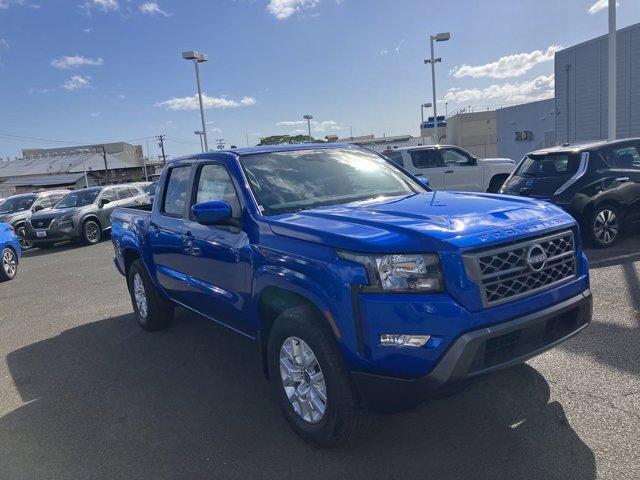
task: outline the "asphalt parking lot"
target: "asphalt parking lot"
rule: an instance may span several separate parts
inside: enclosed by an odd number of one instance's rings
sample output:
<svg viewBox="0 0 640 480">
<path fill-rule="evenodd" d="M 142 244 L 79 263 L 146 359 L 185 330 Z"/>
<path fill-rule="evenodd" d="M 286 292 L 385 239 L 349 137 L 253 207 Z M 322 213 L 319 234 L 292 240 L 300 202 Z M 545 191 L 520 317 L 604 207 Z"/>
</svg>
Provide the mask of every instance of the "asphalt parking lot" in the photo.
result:
<svg viewBox="0 0 640 480">
<path fill-rule="evenodd" d="M 613 250 L 590 252 L 595 307 L 593 325 L 571 341 L 523 365 L 479 380 L 457 396 L 431 400 L 413 411 L 376 418 L 370 434 L 363 442 L 347 450 L 319 450 L 306 445 L 293 434 L 280 413 L 270 384 L 263 378 L 252 342 L 181 310 L 172 328 L 149 335 L 136 326 L 124 282 L 112 265 L 110 241 L 91 247 L 63 246 L 47 251 L 34 250 L 25 254 L 17 280 L 0 285 L 0 479 L 53 479 L 350 478 L 639 479 L 640 471 L 640 239 L 632 239 Z"/>
</svg>

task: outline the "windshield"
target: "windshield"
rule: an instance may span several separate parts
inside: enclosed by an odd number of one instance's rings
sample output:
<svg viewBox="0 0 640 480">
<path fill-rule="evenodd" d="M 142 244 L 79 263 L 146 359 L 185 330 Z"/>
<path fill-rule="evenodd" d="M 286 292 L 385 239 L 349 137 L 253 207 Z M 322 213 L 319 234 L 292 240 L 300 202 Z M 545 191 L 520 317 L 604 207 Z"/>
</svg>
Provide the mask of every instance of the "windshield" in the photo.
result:
<svg viewBox="0 0 640 480">
<path fill-rule="evenodd" d="M 266 215 L 270 215 L 335 204 L 339 204 L 382 197 L 404 196 L 424 191 L 418 184 L 375 154 L 363 150 L 334 148 L 334 149 L 303 150 L 254 155 L 242 157 L 241 162 L 247 176 L 256 199 Z"/>
<path fill-rule="evenodd" d="M 0 204 L 0 213 L 11 213 L 23 211 L 30 209 L 32 205 L 36 198 L 36 195 L 22 195 L 18 196 L 10 197 Z"/>
<path fill-rule="evenodd" d="M 100 192 L 102 190 L 96 189 L 91 189 L 89 190 L 81 190 L 72 192 L 63 197 L 55 206 L 54 208 L 58 209 L 75 207 L 84 206 L 92 204 Z"/>
<path fill-rule="evenodd" d="M 156 191 L 157 183 L 153 183 L 149 185 L 144 189 L 145 194 L 152 195 L 152 196 L 156 194 Z"/>
<path fill-rule="evenodd" d="M 580 154 L 566 153 L 553 153 L 555 154 L 537 155 L 530 155 L 526 156 L 517 168 L 516 175 L 524 177 L 550 177 L 571 176 L 577 172 L 580 162 Z"/>
</svg>

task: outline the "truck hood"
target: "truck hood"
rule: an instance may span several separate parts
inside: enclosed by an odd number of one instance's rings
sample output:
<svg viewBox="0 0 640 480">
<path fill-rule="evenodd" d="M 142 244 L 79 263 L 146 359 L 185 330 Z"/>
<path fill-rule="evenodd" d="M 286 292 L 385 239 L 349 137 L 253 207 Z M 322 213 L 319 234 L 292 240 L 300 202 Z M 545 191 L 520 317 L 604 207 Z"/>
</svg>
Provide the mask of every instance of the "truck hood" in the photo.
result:
<svg viewBox="0 0 640 480">
<path fill-rule="evenodd" d="M 516 162 L 514 160 L 507 158 L 486 158 L 484 159 L 479 159 L 479 161 L 482 165 L 482 163 L 490 165 L 511 165 L 515 167 Z"/>
<path fill-rule="evenodd" d="M 523 237 L 539 232 L 570 226 L 574 224 L 573 218 L 557 207 L 548 203 L 525 198 L 499 195 L 439 191 L 349 204 L 311 209 L 267 218 L 272 231 L 276 234 L 327 245 L 337 248 L 367 253 L 395 253 L 451 250 L 482 245 Z"/>
</svg>

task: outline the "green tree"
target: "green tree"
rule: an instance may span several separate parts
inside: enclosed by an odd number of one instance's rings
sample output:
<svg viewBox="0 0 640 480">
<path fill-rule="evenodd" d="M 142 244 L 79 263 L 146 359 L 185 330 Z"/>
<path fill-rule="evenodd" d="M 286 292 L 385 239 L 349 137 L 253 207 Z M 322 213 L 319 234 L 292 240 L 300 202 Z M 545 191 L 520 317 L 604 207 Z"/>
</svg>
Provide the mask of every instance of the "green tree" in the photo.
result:
<svg viewBox="0 0 640 480">
<path fill-rule="evenodd" d="M 297 135 L 293 136 L 289 135 L 274 135 L 272 136 L 262 138 L 258 146 L 267 145 L 293 144 L 304 143 L 309 143 L 309 135 Z M 312 137 L 311 140 L 312 143 L 325 143 L 325 140 L 317 139 Z"/>
</svg>

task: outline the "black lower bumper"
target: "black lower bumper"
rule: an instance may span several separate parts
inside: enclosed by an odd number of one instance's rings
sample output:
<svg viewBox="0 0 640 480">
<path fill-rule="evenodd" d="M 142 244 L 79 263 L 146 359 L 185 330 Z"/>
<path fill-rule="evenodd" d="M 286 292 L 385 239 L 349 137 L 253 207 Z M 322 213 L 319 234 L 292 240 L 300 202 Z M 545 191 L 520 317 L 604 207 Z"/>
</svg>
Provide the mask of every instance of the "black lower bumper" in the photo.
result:
<svg viewBox="0 0 640 480">
<path fill-rule="evenodd" d="M 416 379 L 406 379 L 376 375 L 359 372 L 352 372 L 352 376 L 364 407 L 378 411 L 394 411 L 414 405 L 448 385 L 521 363 L 565 341 L 583 329 L 590 323 L 592 315 L 592 293 L 588 290 L 579 295 L 536 313 L 507 322 L 466 333 L 461 336 L 453 343 L 433 370 L 427 376 Z"/>
</svg>

